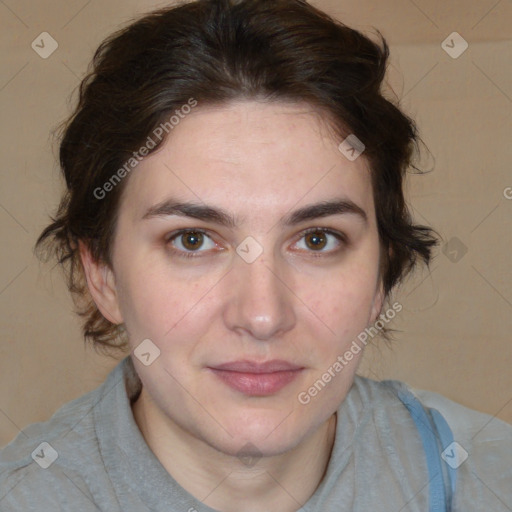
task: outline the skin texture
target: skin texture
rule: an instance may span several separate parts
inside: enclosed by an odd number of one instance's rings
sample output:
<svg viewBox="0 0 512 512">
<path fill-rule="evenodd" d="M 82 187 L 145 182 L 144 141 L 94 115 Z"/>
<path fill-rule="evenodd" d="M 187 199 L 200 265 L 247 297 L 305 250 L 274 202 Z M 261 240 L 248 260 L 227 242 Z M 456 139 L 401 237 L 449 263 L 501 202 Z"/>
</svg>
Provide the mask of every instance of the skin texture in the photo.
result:
<svg viewBox="0 0 512 512">
<path fill-rule="evenodd" d="M 336 420 L 335 413 L 351 385 L 362 354 L 357 354 L 307 406 L 296 398 L 324 374 L 364 328 L 372 324 L 380 313 L 383 298 L 379 272 L 379 242 L 369 170 L 364 155 L 351 162 L 337 149 L 339 143 L 318 114 L 306 104 L 241 101 L 222 106 L 198 106 L 172 132 L 160 149 L 144 159 L 130 175 L 121 203 L 114 243 L 112 269 L 93 260 L 82 244 L 82 258 L 92 296 L 106 318 L 126 326 L 132 350 L 148 338 L 160 349 L 160 356 L 147 367 L 131 354 L 144 389 L 133 407 L 134 417 L 147 443 L 164 466 L 183 487 L 212 508 L 224 511 L 297 510 L 313 494 L 324 474 L 333 445 Z M 263 362 L 279 358 L 304 367 L 297 377 L 278 392 L 265 396 L 249 396 L 228 386 L 207 367 L 245 359 Z M 223 209 L 233 217 L 237 226 L 223 226 L 213 222 L 182 216 L 161 215 L 143 219 L 147 210 L 170 198 Z M 351 200 L 367 214 L 344 213 L 308 220 L 287 227 L 282 220 L 301 207 L 335 199 Z M 247 236 L 253 237 L 264 251 L 253 263 L 247 263 L 235 250 Z M 179 229 L 205 229 L 203 245 L 187 253 L 190 237 L 169 238 Z M 303 235 L 308 228 L 327 228 L 344 234 L 347 241 L 339 241 L 333 234 L 320 235 L 320 247 L 311 244 L 312 235 Z M 237 456 L 241 451 L 254 457 L 251 463 Z"/>
</svg>

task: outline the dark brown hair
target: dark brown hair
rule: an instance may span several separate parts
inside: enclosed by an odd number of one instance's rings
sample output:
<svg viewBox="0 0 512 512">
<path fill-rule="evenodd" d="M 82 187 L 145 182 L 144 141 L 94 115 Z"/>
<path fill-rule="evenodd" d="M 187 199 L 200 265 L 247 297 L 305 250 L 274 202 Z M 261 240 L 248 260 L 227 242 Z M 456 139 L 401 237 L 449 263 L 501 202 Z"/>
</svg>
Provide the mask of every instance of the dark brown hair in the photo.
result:
<svg viewBox="0 0 512 512">
<path fill-rule="evenodd" d="M 200 105 L 225 103 L 237 99 L 250 99 L 305 102 L 326 115 L 340 139 L 352 133 L 365 145 L 364 155 L 370 164 L 378 227 L 383 256 L 382 275 L 386 296 L 414 266 L 419 258 L 428 264 L 436 239 L 431 229 L 413 224 L 403 197 L 402 183 L 419 140 L 414 122 L 381 93 L 389 52 L 386 41 L 378 31 L 378 43 L 335 20 L 302 0 L 197 0 L 151 13 L 109 37 L 97 48 L 90 71 L 80 86 L 78 106 L 63 130 L 60 148 L 60 163 L 67 187 L 56 215 L 38 239 L 36 249 L 47 247 L 63 266 L 79 313 L 84 317 L 83 334 L 97 346 L 127 348 L 121 326 L 113 325 L 102 316 L 88 293 L 78 250 L 78 240 L 85 241 L 95 259 L 111 265 L 111 248 L 121 194 L 128 178 L 124 178 L 102 198 L 95 192 L 111 179 L 169 116 L 192 98 Z"/>
</svg>

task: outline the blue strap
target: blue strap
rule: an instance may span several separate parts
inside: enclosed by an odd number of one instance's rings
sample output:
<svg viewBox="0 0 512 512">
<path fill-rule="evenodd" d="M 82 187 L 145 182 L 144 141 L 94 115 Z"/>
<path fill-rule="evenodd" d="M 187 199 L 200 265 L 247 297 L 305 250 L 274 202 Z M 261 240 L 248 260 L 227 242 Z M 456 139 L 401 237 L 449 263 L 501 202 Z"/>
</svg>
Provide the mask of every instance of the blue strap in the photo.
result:
<svg viewBox="0 0 512 512">
<path fill-rule="evenodd" d="M 410 413 L 419 432 L 425 452 L 429 476 L 429 512 L 447 512 L 451 510 L 451 505 L 446 494 L 444 482 L 442 460 L 440 456 L 441 451 L 438 444 L 438 439 L 440 439 L 443 449 L 453 441 L 453 435 L 448 425 L 440 413 L 432 408 L 432 421 L 429 414 L 423 406 L 409 390 L 403 388 L 398 392 L 398 396 Z M 455 490 L 455 480 L 453 470 L 449 473 L 451 485 L 452 497 Z"/>
<path fill-rule="evenodd" d="M 437 430 L 443 451 L 454 442 L 453 434 L 448 424 L 445 419 L 440 412 L 433 408 L 430 409 L 431 416 L 433 420 Z M 447 464 L 451 490 L 452 498 L 455 494 L 456 483 L 457 477 L 457 470 L 448 464 Z"/>
</svg>

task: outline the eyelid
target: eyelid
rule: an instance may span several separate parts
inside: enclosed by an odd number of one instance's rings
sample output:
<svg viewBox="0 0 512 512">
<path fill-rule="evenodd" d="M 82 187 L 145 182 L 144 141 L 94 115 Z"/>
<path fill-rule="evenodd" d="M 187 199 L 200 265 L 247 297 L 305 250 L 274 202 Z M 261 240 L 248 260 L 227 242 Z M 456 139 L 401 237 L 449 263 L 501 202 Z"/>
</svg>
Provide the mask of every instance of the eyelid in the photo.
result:
<svg viewBox="0 0 512 512">
<path fill-rule="evenodd" d="M 332 228 L 324 227 L 311 227 L 313 228 L 308 228 L 304 230 L 300 233 L 300 237 L 302 237 L 307 234 L 311 233 L 320 232 L 330 234 L 334 236 L 340 240 L 343 241 L 347 242 L 348 240 L 346 235 L 342 232 Z"/>
<path fill-rule="evenodd" d="M 201 253 L 206 253 L 210 250 L 201 250 L 201 248 L 195 251 L 186 251 L 173 247 L 172 244 L 173 241 L 178 238 L 182 235 L 192 232 L 196 233 L 200 233 L 204 236 L 208 237 L 217 247 L 218 245 L 212 238 L 207 230 L 200 228 L 182 228 L 171 233 L 165 236 L 165 244 L 171 246 L 171 251 L 179 257 L 192 258 L 197 257 L 201 257 Z"/>
<path fill-rule="evenodd" d="M 327 251 L 321 250 L 316 251 L 312 250 L 304 251 L 306 250 L 300 250 L 310 254 L 314 256 L 325 256 L 337 254 L 341 250 L 341 246 L 345 246 L 349 243 L 348 237 L 344 233 L 334 229 L 325 227 L 311 227 L 313 228 L 308 228 L 299 233 L 297 237 L 296 243 L 302 239 L 307 235 L 311 233 L 322 233 L 334 236 L 340 244 L 340 247 L 336 248 L 337 249 Z"/>
<path fill-rule="evenodd" d="M 348 244 L 348 238 L 344 233 L 334 229 L 325 227 L 310 227 L 300 232 L 297 236 L 294 245 L 308 234 L 313 233 L 324 233 L 333 236 L 337 239 L 341 246 Z M 165 237 L 166 244 L 170 244 L 175 239 L 184 234 L 192 232 L 197 232 L 209 238 L 218 248 L 218 244 L 213 239 L 208 230 L 201 228 L 193 228 L 183 228 L 172 232 Z M 193 257 L 200 257 L 202 253 L 208 253 L 210 250 L 185 251 L 172 247 L 172 251 L 179 256 L 190 258 Z M 339 246 L 337 249 L 326 251 L 321 250 L 317 251 L 311 250 L 300 250 L 302 251 L 318 257 L 336 254 L 341 250 Z"/>
<path fill-rule="evenodd" d="M 211 238 L 208 234 L 208 231 L 204 229 L 200 228 L 183 228 L 174 231 L 166 235 L 165 238 L 166 242 L 169 242 L 181 235 L 186 233 L 193 232 L 198 232 Z"/>
</svg>

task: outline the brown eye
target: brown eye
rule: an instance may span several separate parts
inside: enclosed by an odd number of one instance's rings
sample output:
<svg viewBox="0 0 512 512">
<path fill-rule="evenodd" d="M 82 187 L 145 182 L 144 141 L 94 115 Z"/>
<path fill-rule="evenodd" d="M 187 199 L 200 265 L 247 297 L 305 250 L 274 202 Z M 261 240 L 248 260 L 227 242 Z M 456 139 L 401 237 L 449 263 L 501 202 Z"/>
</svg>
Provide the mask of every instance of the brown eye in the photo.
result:
<svg viewBox="0 0 512 512">
<path fill-rule="evenodd" d="M 190 231 L 180 235 L 182 244 L 185 249 L 192 251 L 196 250 L 202 246 L 204 241 L 204 237 L 203 233 L 195 231 Z"/>
<path fill-rule="evenodd" d="M 305 239 L 307 247 L 314 250 L 320 250 L 324 248 L 327 244 L 327 237 L 325 232 L 319 231 L 314 231 L 306 234 Z"/>
<path fill-rule="evenodd" d="M 184 257 L 198 257 L 212 255 L 213 252 L 219 252 L 223 250 L 222 248 L 218 246 L 208 233 L 204 232 L 200 229 L 183 229 L 175 232 L 166 239 L 166 243 L 168 244 L 173 256 Z"/>
<path fill-rule="evenodd" d="M 345 234 L 337 231 L 325 228 L 312 228 L 303 232 L 301 238 L 294 246 L 303 251 L 309 252 L 310 255 L 316 252 L 315 256 L 325 256 L 334 255 L 342 251 L 344 247 L 348 246 L 348 240 Z"/>
</svg>

